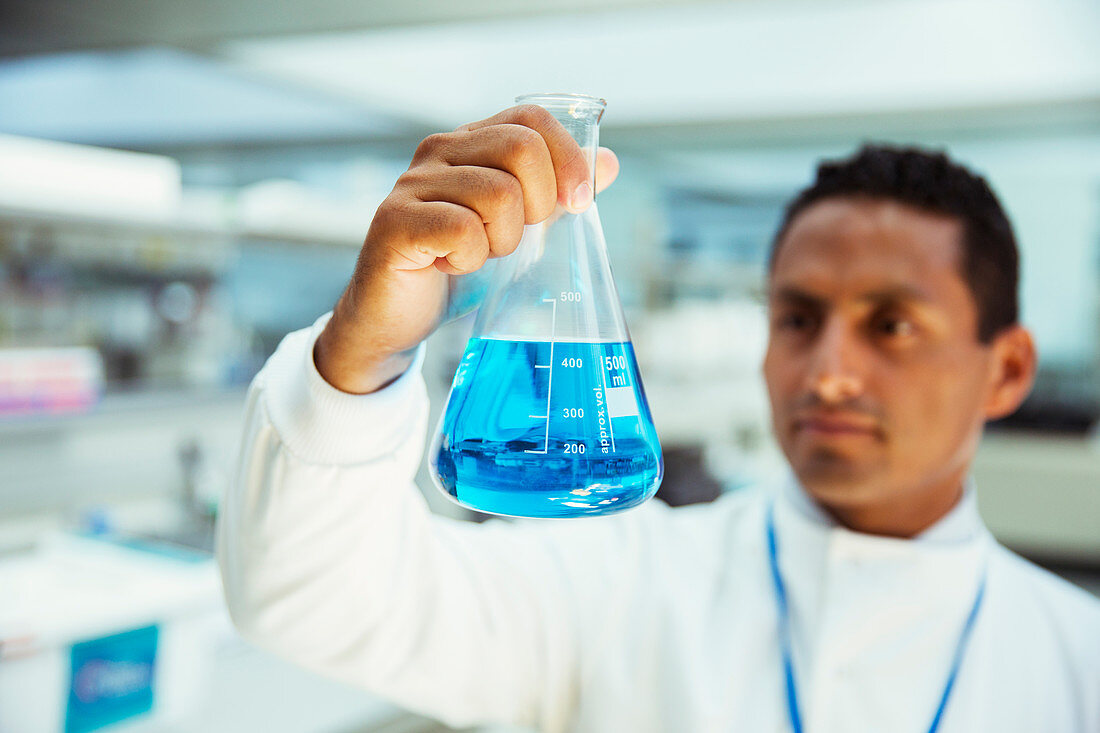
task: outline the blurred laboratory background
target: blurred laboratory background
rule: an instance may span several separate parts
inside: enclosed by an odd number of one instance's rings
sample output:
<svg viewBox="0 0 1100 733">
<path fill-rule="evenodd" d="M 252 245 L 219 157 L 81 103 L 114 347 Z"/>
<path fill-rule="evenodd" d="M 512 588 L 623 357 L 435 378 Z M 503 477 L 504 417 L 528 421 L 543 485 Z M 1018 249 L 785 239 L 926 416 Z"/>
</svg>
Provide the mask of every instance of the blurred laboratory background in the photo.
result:
<svg viewBox="0 0 1100 733">
<path fill-rule="evenodd" d="M 1014 221 L 1022 251 L 1022 318 L 1037 336 L 1042 359 L 1037 389 L 1018 414 L 990 427 L 975 469 L 982 515 L 1002 543 L 1086 587 L 1100 593 L 1100 6 L 1095 0 L 742 0 L 723 2 L 632 0 L 513 1 L 256 0 L 39 0 L 6 6 L 0 30 L 0 731 L 92 731 L 121 722 L 126 731 L 329 733 L 446 730 L 383 701 L 312 676 L 245 646 L 227 624 L 210 550 L 218 499 L 231 476 L 246 386 L 285 333 L 308 325 L 335 302 L 349 275 L 372 215 L 424 136 L 492 115 L 524 92 L 576 91 L 606 98 L 601 141 L 621 157 L 620 179 L 597 199 L 612 261 L 668 467 L 660 496 L 675 504 L 703 501 L 775 475 L 784 466 L 772 439 L 759 366 L 767 333 L 761 299 L 764 257 L 785 200 L 810 181 L 817 160 L 849 153 L 863 140 L 941 147 L 988 177 Z M 432 336 L 425 372 L 437 416 L 471 323 L 462 319 Z M 458 514 L 422 471 L 420 482 L 434 510 Z M 82 662 L 117 658 L 113 671 Z"/>
</svg>

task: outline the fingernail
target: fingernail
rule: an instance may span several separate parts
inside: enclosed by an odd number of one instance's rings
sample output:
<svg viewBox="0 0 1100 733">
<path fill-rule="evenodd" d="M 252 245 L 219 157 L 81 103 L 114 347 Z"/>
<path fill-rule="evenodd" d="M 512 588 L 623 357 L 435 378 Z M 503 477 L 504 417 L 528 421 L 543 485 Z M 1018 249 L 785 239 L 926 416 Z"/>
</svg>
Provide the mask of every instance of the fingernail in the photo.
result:
<svg viewBox="0 0 1100 733">
<path fill-rule="evenodd" d="M 570 203 L 571 208 L 578 211 L 585 209 L 592 202 L 593 192 L 591 185 L 586 180 L 576 188 L 571 198 Z"/>
</svg>

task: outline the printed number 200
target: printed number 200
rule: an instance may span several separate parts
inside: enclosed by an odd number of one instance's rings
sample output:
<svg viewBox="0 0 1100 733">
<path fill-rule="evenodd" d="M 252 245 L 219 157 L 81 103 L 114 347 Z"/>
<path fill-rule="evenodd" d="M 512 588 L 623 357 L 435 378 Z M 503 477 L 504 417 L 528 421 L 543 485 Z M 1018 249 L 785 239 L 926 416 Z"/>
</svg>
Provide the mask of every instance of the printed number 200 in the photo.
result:
<svg viewBox="0 0 1100 733">
<path fill-rule="evenodd" d="M 583 454 L 585 451 L 585 445 L 582 443 L 564 443 L 564 453 L 569 454 Z"/>
</svg>

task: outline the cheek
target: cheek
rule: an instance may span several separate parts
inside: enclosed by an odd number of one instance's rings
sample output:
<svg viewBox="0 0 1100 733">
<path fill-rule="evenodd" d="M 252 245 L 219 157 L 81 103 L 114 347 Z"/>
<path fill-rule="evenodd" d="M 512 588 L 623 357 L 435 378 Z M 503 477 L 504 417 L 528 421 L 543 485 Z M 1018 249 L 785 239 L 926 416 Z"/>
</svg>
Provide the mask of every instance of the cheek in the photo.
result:
<svg viewBox="0 0 1100 733">
<path fill-rule="evenodd" d="M 984 398 L 984 386 L 971 363 L 956 359 L 951 359 L 902 375 L 891 384 L 892 400 L 887 392 L 884 402 L 896 439 L 894 448 L 910 453 L 939 460 L 955 453 L 965 442 L 972 432 Z"/>
<path fill-rule="evenodd" d="M 774 413 L 780 411 L 786 401 L 785 397 L 790 394 L 792 380 L 796 380 L 795 368 L 793 360 L 784 357 L 780 349 L 773 344 L 769 344 L 762 366 L 762 371 L 772 408 Z"/>
</svg>

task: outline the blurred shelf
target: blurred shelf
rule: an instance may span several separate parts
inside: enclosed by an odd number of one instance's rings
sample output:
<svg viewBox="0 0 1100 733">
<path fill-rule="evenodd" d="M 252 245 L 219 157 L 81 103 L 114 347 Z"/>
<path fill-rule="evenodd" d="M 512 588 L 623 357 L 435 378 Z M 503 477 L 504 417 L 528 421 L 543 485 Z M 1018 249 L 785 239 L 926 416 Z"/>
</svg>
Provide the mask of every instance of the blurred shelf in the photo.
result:
<svg viewBox="0 0 1100 733">
<path fill-rule="evenodd" d="M 87 412 L 55 415 L 50 414 L 0 417 L 0 440 L 37 437 L 66 431 L 102 429 L 135 423 L 145 423 L 165 414 L 183 411 L 201 411 L 217 408 L 237 409 L 243 407 L 247 391 L 244 385 L 238 387 L 161 389 L 139 390 L 131 392 L 107 393 L 99 403 Z"/>
<path fill-rule="evenodd" d="M 662 256 L 649 263 L 644 272 L 644 283 L 646 290 L 646 301 L 651 308 L 688 298 L 710 300 L 720 300 L 734 298 L 747 298 L 764 303 L 765 279 L 762 265 L 731 260 L 673 256 Z"/>
<path fill-rule="evenodd" d="M 1100 485 L 1100 434 L 1090 437 L 1002 431 L 989 433 L 983 440 L 973 467 L 982 515 L 992 533 L 1007 546 L 1037 561 L 1086 567 L 1100 567 L 1100 497 L 1097 492 Z"/>
<path fill-rule="evenodd" d="M 343 237 L 330 232 L 309 233 L 303 230 L 282 230 L 277 228 L 241 227 L 183 218 L 171 219 L 141 216 L 139 211 L 133 217 L 97 216 L 92 214 L 38 210 L 0 205 L 0 249 L 28 247 L 46 241 L 54 247 L 74 252 L 120 253 L 139 257 L 138 261 L 154 265 L 168 265 L 175 261 L 207 261 L 217 265 L 238 245 L 259 243 L 346 248 L 358 248 L 362 242 L 361 235 Z"/>
</svg>

